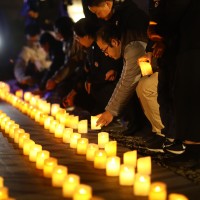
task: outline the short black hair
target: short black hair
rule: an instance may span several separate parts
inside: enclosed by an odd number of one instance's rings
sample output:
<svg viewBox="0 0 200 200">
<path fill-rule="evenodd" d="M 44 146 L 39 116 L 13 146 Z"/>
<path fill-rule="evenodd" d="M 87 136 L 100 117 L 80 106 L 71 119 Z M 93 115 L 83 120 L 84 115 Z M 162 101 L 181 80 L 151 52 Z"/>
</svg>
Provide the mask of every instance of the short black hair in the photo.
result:
<svg viewBox="0 0 200 200">
<path fill-rule="evenodd" d="M 32 23 L 34 24 L 30 24 L 25 27 L 25 34 L 31 36 L 35 36 L 40 34 L 40 28 L 38 24 Z"/>
<path fill-rule="evenodd" d="M 86 36 L 87 35 L 95 39 L 96 37 L 96 33 L 99 28 L 99 26 L 90 19 L 88 18 L 81 18 L 80 20 L 75 23 L 74 27 L 74 31 L 77 36 L 82 37 Z"/>
<path fill-rule="evenodd" d="M 115 1 L 113 0 L 86 0 L 87 7 L 88 6 L 92 6 L 90 7 L 94 6 L 98 6 L 102 3 L 106 2 L 107 1 Z"/>
<path fill-rule="evenodd" d="M 51 45 L 55 42 L 55 38 L 48 32 L 46 32 L 42 34 L 40 38 L 40 44 L 42 45 L 47 43 Z"/>
</svg>

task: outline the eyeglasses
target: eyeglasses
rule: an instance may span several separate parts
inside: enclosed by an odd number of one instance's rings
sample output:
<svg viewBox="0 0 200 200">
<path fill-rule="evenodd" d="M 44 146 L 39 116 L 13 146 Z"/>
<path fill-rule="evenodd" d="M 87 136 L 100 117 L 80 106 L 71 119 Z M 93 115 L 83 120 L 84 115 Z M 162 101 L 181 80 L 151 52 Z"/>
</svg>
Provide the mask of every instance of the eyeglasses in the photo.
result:
<svg viewBox="0 0 200 200">
<path fill-rule="evenodd" d="M 102 52 L 106 55 L 108 55 L 108 49 L 109 45 L 106 45 L 108 46 L 104 49 L 101 49 Z"/>
</svg>

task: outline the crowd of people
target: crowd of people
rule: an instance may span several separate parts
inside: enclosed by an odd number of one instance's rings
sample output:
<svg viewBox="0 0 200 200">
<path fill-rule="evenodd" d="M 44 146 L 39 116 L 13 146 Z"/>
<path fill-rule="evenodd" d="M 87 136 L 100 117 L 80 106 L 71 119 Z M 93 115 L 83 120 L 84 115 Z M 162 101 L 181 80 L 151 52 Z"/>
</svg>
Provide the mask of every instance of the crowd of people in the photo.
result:
<svg viewBox="0 0 200 200">
<path fill-rule="evenodd" d="M 200 2 L 196 0 L 146 0 L 149 9 L 147 13 L 131 0 L 82 0 L 85 17 L 74 23 L 65 10 L 58 15 L 50 13 L 50 8 L 46 8 L 50 15 L 52 20 L 42 21 L 48 24 L 41 23 L 42 18 L 38 18 L 39 7 L 36 1 L 28 1 L 32 11 L 24 9 L 27 13 L 25 33 L 27 41 L 15 62 L 14 73 L 16 79 L 12 89 L 13 93 L 19 88 L 37 94 L 51 103 L 59 103 L 63 107 L 77 106 L 87 111 L 92 115 L 99 115 L 97 125 L 107 127 L 117 120 L 125 121 L 127 125 L 123 135 L 133 135 L 143 126 L 141 112 L 145 115 L 152 127 L 152 137 L 145 142 L 145 146 L 140 146 L 152 152 L 169 153 L 175 155 L 166 161 L 176 166 L 187 165 L 190 159 L 190 166 L 199 166 L 200 160 L 198 153 L 200 149 L 200 129 L 198 125 L 200 111 L 198 90 L 200 85 L 199 77 L 200 71 L 198 60 L 200 56 L 200 44 L 198 37 L 200 30 L 198 23 L 200 16 Z M 148 62 L 152 65 L 153 73 L 145 76 L 141 76 L 140 61 Z M 64 1 L 56 1 L 60 6 Z"/>
</svg>

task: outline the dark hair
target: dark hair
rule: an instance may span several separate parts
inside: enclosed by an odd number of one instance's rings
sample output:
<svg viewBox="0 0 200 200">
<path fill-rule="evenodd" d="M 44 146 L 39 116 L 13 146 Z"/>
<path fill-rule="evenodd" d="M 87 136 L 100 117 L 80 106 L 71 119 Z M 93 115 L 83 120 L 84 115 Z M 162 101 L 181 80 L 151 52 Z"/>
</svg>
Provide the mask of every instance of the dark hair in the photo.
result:
<svg viewBox="0 0 200 200">
<path fill-rule="evenodd" d="M 106 43 L 110 46 L 112 46 L 111 41 L 112 39 L 121 40 L 121 36 L 122 36 L 120 27 L 116 24 L 111 23 L 107 23 L 107 24 L 103 26 L 99 29 L 97 33 L 97 37 L 99 37 Z"/>
<path fill-rule="evenodd" d="M 62 36 L 66 39 L 65 40 L 71 39 L 73 36 L 73 30 L 74 24 L 73 20 L 69 17 L 68 17 L 64 16 L 66 17 L 61 17 L 56 20 L 55 24 L 55 28 L 57 28 L 59 33 L 63 35 Z"/>
<path fill-rule="evenodd" d="M 26 35 L 35 36 L 40 34 L 40 28 L 38 24 L 33 24 L 35 23 L 31 24 L 30 24 L 25 27 L 25 33 Z"/>
<path fill-rule="evenodd" d="M 40 38 L 40 44 L 42 45 L 47 43 L 51 45 L 53 45 L 55 41 L 55 39 L 50 33 L 46 32 L 42 34 Z"/>
<path fill-rule="evenodd" d="M 87 4 L 86 2 L 87 6 L 98 6 L 102 3 L 103 3 L 107 1 L 115 1 L 113 0 L 86 0 Z"/>
<path fill-rule="evenodd" d="M 83 18 L 81 19 L 77 22 L 75 23 L 74 28 L 74 32 L 75 32 L 77 36 L 82 37 L 86 36 L 87 35 L 95 39 L 97 30 L 98 30 L 99 26 L 96 24 L 90 19 L 86 18 Z"/>
</svg>

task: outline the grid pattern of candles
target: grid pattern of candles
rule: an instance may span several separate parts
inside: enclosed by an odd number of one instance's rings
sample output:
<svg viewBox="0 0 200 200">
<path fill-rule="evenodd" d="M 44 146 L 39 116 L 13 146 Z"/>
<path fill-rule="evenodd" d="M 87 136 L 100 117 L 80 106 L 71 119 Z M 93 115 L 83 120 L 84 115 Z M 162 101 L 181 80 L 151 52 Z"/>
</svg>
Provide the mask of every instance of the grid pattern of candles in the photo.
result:
<svg viewBox="0 0 200 200">
<path fill-rule="evenodd" d="M 77 116 L 70 116 L 62 109 L 57 105 L 46 105 L 44 101 L 39 99 L 39 97 L 34 96 L 30 93 L 24 94 L 24 99 L 30 103 L 28 103 L 21 100 L 22 96 L 20 92 L 15 96 L 8 93 L 6 88 L 6 95 L 0 95 L 0 97 L 31 117 L 53 133 L 55 137 L 62 138 L 64 143 L 69 143 L 71 148 L 75 148 L 78 154 L 86 155 L 86 159 L 89 161 L 94 161 L 94 167 L 98 169 L 106 169 L 106 176 L 119 176 L 119 185 L 126 186 L 130 185 L 133 186 L 133 193 L 137 196 L 149 196 L 149 200 L 166 200 L 167 196 L 167 191 L 166 184 L 161 182 L 156 182 L 151 184 L 150 176 L 151 174 L 151 157 L 147 157 L 137 158 L 137 151 L 130 151 L 123 154 L 123 164 L 121 164 L 121 159 L 117 155 L 117 141 L 109 141 L 109 134 L 105 132 L 100 132 L 98 135 L 98 144 L 89 143 L 88 139 L 82 138 L 80 133 L 87 133 L 86 120 L 79 121 Z M 67 167 L 58 165 L 57 159 L 51 158 L 48 151 L 42 150 L 41 146 L 36 144 L 30 139 L 30 135 L 24 131 L 4 113 L 0 112 L 0 123 L 1 127 L 9 136 L 13 138 L 16 143 L 19 143 L 19 147 L 23 149 L 25 155 L 29 155 L 30 161 L 35 162 L 38 169 L 43 169 L 44 175 L 46 177 L 52 178 L 52 185 L 56 187 L 63 187 L 63 196 L 69 197 L 68 190 L 70 191 L 70 189 L 66 189 L 67 185 L 73 185 L 71 182 L 75 182 L 73 192 L 73 199 L 80 199 L 83 190 L 84 197 L 82 198 L 89 199 L 92 195 L 92 190 L 90 186 L 81 184 L 78 175 L 68 175 L 67 171 Z M 184 200 L 188 198 L 183 195 L 179 194 L 169 194 L 169 200 L 175 200 L 179 198 Z M 94 120 L 96 125 L 97 119 L 92 115 L 91 122 L 91 128 L 95 129 L 99 129 L 98 127 L 94 127 Z M 74 133 L 72 129 L 79 129 L 78 133 Z M 83 131 L 81 128 L 83 124 L 84 126 Z M 38 102 L 40 106 L 36 106 Z M 51 113 L 53 117 L 48 115 Z M 43 106 L 40 105 L 44 102 Z M 66 125 L 69 128 L 65 128 Z M 137 173 L 135 172 L 137 168 Z"/>
</svg>

